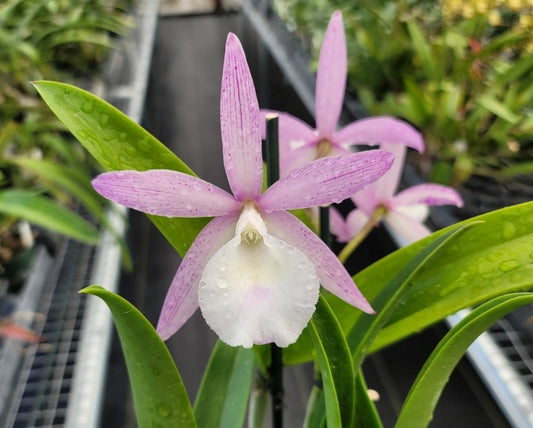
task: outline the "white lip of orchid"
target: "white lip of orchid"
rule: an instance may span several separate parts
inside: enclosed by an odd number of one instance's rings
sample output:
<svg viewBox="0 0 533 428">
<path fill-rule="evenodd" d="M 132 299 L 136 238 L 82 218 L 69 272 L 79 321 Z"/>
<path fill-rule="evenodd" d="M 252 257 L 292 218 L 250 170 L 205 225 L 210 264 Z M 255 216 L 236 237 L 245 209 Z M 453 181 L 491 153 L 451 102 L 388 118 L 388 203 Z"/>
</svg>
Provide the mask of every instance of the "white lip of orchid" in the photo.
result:
<svg viewBox="0 0 533 428">
<path fill-rule="evenodd" d="M 260 213 L 252 203 L 246 203 L 236 223 L 235 236 L 218 250 L 207 263 L 201 276 L 198 289 L 199 306 L 207 323 L 223 341 L 232 346 L 250 347 L 254 344 L 274 342 L 283 348 L 296 341 L 314 313 L 320 287 L 317 273 L 313 264 L 299 249 L 268 233 L 268 228 Z"/>
</svg>

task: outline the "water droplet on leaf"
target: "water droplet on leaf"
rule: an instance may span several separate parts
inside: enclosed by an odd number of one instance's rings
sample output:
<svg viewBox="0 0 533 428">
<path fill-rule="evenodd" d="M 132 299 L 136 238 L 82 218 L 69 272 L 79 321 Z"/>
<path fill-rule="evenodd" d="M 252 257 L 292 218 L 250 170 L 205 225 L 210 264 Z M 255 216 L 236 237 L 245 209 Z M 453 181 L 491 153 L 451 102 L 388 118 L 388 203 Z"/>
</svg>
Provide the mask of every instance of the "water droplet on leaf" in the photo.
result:
<svg viewBox="0 0 533 428">
<path fill-rule="evenodd" d="M 508 272 L 515 269 L 519 267 L 520 265 L 519 261 L 514 259 L 510 259 L 502 262 L 499 264 L 498 268 L 502 273 Z"/>
</svg>

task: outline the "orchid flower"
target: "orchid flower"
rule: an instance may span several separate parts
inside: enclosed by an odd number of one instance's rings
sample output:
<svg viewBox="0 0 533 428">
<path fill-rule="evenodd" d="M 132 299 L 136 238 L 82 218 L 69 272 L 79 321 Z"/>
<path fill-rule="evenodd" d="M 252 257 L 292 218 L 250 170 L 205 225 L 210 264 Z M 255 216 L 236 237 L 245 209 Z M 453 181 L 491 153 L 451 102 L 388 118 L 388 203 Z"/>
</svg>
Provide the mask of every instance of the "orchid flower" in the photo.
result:
<svg viewBox="0 0 533 428">
<path fill-rule="evenodd" d="M 413 186 L 395 194 L 397 190 L 404 164 L 406 149 L 405 145 L 393 144 L 382 144 L 380 148 L 394 154 L 395 160 L 390 170 L 374 183 L 351 197 L 357 208 L 348 215 L 345 224 L 340 219 L 340 214 L 334 212 L 332 224 L 332 233 L 336 234 L 338 242 L 347 242 L 359 234 L 371 219 L 375 218 L 374 224 L 378 223 L 381 218 L 396 236 L 406 244 L 414 242 L 432 233 L 423 223 L 429 213 L 429 206 L 450 204 L 461 207 L 463 203 L 461 196 L 453 188 L 436 184 L 422 184 Z"/>
<path fill-rule="evenodd" d="M 421 151 L 424 143 L 418 131 L 405 122 L 391 117 L 379 116 L 357 120 L 336 131 L 343 104 L 346 86 L 347 62 L 347 50 L 341 11 L 334 11 L 326 31 L 319 56 L 316 84 L 315 104 L 316 130 L 301 120 L 287 113 L 275 112 L 279 114 L 280 165 L 281 176 L 285 176 L 291 171 L 315 159 L 330 155 L 342 155 L 351 153 L 350 146 L 357 144 L 401 143 Z M 261 110 L 264 116 L 274 112 L 271 110 Z"/>
<path fill-rule="evenodd" d="M 233 195 L 197 177 L 170 170 L 120 171 L 102 174 L 93 181 L 94 188 L 105 197 L 134 209 L 157 215 L 171 217 L 214 217 L 198 235 L 184 257 L 168 291 L 156 330 L 165 340 L 177 331 L 199 307 L 208 325 L 230 346 L 248 346 L 273 342 L 282 347 L 288 346 L 298 338 L 314 312 L 319 293 L 319 284 L 350 304 L 368 313 L 374 312 L 337 258 L 321 240 L 298 219 L 286 211 L 341 201 L 382 176 L 392 163 L 392 154 L 376 150 L 349 156 L 324 158 L 295 171 L 262 193 L 263 167 L 261 152 L 261 118 L 254 86 L 241 44 L 235 35 L 229 34 L 227 38 L 222 80 L 220 110 L 224 168 Z"/>
</svg>

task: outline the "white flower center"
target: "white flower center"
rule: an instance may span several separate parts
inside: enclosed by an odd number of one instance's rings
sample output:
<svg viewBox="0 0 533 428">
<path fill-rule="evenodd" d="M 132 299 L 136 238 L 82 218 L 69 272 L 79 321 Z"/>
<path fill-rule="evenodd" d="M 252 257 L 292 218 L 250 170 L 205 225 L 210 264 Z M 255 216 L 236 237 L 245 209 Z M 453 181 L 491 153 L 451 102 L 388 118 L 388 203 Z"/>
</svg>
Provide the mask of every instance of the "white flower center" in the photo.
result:
<svg viewBox="0 0 533 428">
<path fill-rule="evenodd" d="M 253 345 L 274 342 L 279 346 L 285 347 L 296 341 L 314 312 L 319 292 L 318 276 L 312 263 L 301 251 L 280 239 L 268 234 L 267 226 L 255 208 L 245 208 L 237 221 L 234 238 L 221 247 L 207 263 L 200 279 L 198 294 L 200 308 L 207 323 L 228 345 L 249 347 Z"/>
</svg>

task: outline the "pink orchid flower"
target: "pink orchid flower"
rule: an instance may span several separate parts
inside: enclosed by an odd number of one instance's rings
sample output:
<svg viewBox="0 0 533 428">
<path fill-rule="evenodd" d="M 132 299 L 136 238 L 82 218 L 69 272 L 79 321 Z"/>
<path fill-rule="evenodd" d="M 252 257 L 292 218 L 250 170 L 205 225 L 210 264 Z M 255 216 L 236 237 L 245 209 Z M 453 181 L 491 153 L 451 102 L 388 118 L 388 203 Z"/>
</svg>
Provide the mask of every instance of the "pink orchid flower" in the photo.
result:
<svg viewBox="0 0 533 428">
<path fill-rule="evenodd" d="M 351 196 L 357 208 L 350 213 L 344 223 L 340 214 L 332 209 L 332 233 L 336 234 L 339 242 L 347 242 L 359 233 L 378 208 L 383 209 L 383 221 L 403 244 L 408 244 L 416 241 L 432 233 L 423 223 L 429 213 L 429 206 L 438 205 L 454 205 L 460 207 L 464 204 L 461 197 L 453 188 L 436 184 L 422 184 L 413 186 L 396 194 L 404 164 L 406 149 L 405 145 L 393 144 L 382 144 L 380 148 L 391 152 L 395 157 L 394 163 L 387 173 L 371 185 Z"/>
<path fill-rule="evenodd" d="M 94 188 L 105 197 L 124 205 L 147 213 L 170 217 L 214 217 L 195 239 L 177 271 L 164 302 L 157 328 L 161 337 L 166 340 L 179 329 L 199 306 L 208 325 L 229 345 L 249 347 L 253 345 L 274 342 L 283 348 L 298 338 L 314 312 L 321 284 L 338 297 L 368 313 L 374 312 L 337 258 L 321 240 L 299 220 L 287 211 L 343 200 L 380 177 L 392 164 L 392 154 L 378 150 L 347 156 L 320 159 L 280 180 L 261 194 L 263 171 L 261 151 L 261 118 L 254 86 L 241 44 L 234 34 L 227 37 L 221 89 L 221 128 L 224 166 L 233 195 L 197 177 L 170 170 L 120 171 L 102 174 L 93 181 Z"/>
<path fill-rule="evenodd" d="M 316 85 L 315 104 L 316 130 L 297 118 L 286 113 L 277 112 L 279 117 L 280 166 L 281 176 L 315 159 L 328 155 L 342 155 L 351 153 L 350 146 L 358 144 L 401 143 L 421 151 L 423 147 L 423 141 L 418 131 L 405 122 L 391 117 L 379 116 L 357 120 L 336 131 L 343 104 L 346 86 L 347 62 L 347 50 L 341 11 L 335 11 L 331 18 L 324 37 L 319 57 Z M 261 110 L 264 116 L 274 111 L 271 110 Z"/>
</svg>

